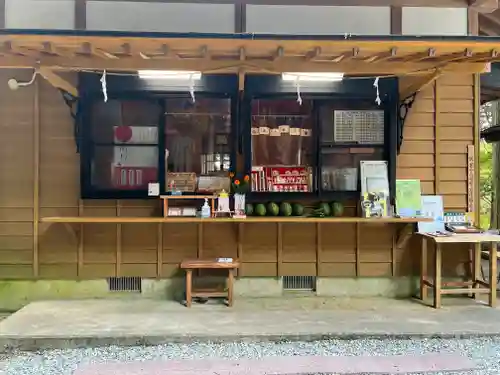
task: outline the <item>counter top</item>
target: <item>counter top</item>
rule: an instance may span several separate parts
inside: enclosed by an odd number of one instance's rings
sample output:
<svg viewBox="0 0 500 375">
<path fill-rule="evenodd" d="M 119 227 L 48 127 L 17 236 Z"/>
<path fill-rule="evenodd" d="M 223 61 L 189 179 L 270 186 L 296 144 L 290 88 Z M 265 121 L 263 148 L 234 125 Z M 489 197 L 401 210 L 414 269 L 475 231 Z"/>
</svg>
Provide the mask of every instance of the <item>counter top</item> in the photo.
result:
<svg viewBox="0 0 500 375">
<path fill-rule="evenodd" d="M 80 224 L 91 223 L 113 223 L 117 224 L 130 223 L 226 223 L 230 222 L 245 223 L 355 223 L 376 224 L 429 222 L 433 219 L 425 218 L 396 218 L 392 217 L 382 218 L 341 217 L 329 217 L 325 218 L 305 217 L 273 217 L 269 216 L 263 217 L 231 218 L 211 218 L 183 217 L 96 217 L 78 216 L 80 217 L 44 217 L 39 220 L 43 223 L 76 223 Z"/>
</svg>

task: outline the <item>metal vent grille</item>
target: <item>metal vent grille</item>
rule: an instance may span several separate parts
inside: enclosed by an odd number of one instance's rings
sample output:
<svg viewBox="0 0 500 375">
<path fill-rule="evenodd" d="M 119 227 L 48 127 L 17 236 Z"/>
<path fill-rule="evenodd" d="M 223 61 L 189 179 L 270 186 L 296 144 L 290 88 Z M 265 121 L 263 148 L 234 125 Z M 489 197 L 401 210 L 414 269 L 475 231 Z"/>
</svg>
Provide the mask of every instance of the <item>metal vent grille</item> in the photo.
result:
<svg viewBox="0 0 500 375">
<path fill-rule="evenodd" d="M 283 276 L 283 289 L 286 290 L 314 291 L 316 288 L 316 276 Z"/>
<path fill-rule="evenodd" d="M 111 277 L 107 279 L 109 291 L 114 292 L 142 292 L 142 278 L 138 277 Z"/>
</svg>

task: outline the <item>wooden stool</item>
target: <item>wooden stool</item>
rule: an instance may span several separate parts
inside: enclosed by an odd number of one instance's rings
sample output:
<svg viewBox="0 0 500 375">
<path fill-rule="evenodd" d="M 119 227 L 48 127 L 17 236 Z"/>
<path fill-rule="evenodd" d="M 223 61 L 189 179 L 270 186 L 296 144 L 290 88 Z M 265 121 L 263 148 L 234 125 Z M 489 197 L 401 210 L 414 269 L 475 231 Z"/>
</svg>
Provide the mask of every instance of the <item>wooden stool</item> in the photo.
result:
<svg viewBox="0 0 500 375">
<path fill-rule="evenodd" d="M 233 260 L 230 262 L 220 262 L 216 259 L 208 260 L 201 260 L 185 260 L 180 265 L 181 268 L 186 270 L 186 306 L 191 307 L 193 297 L 209 298 L 212 297 L 226 297 L 228 301 L 228 305 L 230 308 L 233 304 L 234 278 L 234 271 L 239 268 L 240 264 L 238 260 Z M 201 289 L 193 290 L 193 269 L 228 269 L 227 290 L 207 289 Z"/>
</svg>

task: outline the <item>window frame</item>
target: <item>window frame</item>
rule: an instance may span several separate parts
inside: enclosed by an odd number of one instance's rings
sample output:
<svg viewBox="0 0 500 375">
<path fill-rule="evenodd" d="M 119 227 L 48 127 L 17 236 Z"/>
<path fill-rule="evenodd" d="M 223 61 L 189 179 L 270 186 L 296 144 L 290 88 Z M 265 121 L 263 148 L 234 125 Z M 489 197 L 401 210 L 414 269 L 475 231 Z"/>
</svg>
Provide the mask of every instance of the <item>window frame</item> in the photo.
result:
<svg viewBox="0 0 500 375">
<path fill-rule="evenodd" d="M 313 191 L 308 193 L 300 192 L 249 192 L 249 201 L 271 201 L 316 200 L 340 200 L 352 198 L 358 199 L 360 194 L 360 187 L 358 182 L 358 191 L 322 191 L 319 178 L 323 166 L 321 162 L 321 130 L 319 105 L 337 100 L 351 100 L 353 104 L 353 109 L 369 109 L 361 107 L 357 108 L 356 102 L 364 101 L 368 99 L 375 100 L 376 91 L 373 86 L 374 78 L 360 79 L 346 79 L 339 82 L 327 83 L 305 82 L 301 83 L 300 92 L 302 100 L 312 100 L 313 134 L 313 143 L 316 148 L 313 160 Z M 280 76 L 253 76 L 247 78 L 245 85 L 247 89 L 242 104 L 244 116 L 243 123 L 244 164 L 246 173 L 251 173 L 252 163 L 251 109 L 253 100 L 276 100 L 297 99 L 297 89 L 294 83 L 282 81 Z M 382 101 L 381 106 L 384 110 L 384 144 L 378 147 L 383 148 L 384 160 L 388 162 L 388 174 L 391 200 L 393 200 L 395 193 L 397 154 L 399 100 L 398 78 L 380 78 L 379 83 L 380 97 Z"/>
<path fill-rule="evenodd" d="M 91 109 L 94 102 L 104 100 L 100 82 L 100 75 L 88 73 L 79 73 L 79 92 L 83 93 L 79 99 L 76 120 L 79 128 L 80 164 L 80 193 L 81 199 L 158 199 L 148 195 L 147 189 L 126 190 L 114 189 L 102 189 L 92 185 L 92 173 L 91 166 L 93 154 L 95 147 L 104 143 L 95 142 L 92 135 L 91 120 Z M 116 76 L 108 75 L 107 82 L 108 100 L 131 100 L 158 101 L 161 109 L 158 121 L 158 182 L 160 186 L 160 194 L 166 194 L 165 177 L 165 160 L 164 153 L 165 147 L 166 107 L 165 102 L 169 99 L 176 99 L 189 97 L 185 84 L 181 85 L 175 82 L 163 81 L 157 81 L 149 85 L 132 75 Z M 237 140 L 238 132 L 237 114 L 238 80 L 237 76 L 208 75 L 203 77 L 195 86 L 195 98 L 214 98 L 229 99 L 231 108 L 230 162 L 233 169 L 236 164 Z M 114 144 L 109 142 L 111 148 Z"/>
</svg>

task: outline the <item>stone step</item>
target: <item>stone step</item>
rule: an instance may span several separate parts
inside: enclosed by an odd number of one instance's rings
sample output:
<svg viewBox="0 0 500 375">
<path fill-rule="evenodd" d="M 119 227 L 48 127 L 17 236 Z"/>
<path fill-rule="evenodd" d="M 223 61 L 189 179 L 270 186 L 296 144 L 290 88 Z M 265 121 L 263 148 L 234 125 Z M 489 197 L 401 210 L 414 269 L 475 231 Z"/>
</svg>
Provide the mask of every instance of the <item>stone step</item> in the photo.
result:
<svg viewBox="0 0 500 375">
<path fill-rule="evenodd" d="M 183 375 L 280 375 L 303 374 L 393 374 L 428 373 L 448 371 L 467 371 L 475 369 L 475 365 L 466 357 L 458 354 L 444 353 L 407 356 L 341 356 L 335 357 L 329 356 L 268 357 L 260 359 L 243 359 L 235 360 L 213 359 L 191 360 L 151 361 L 138 362 L 93 364 L 82 366 L 75 371 L 74 375 Z"/>
</svg>

